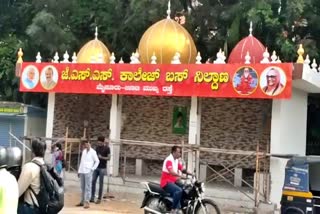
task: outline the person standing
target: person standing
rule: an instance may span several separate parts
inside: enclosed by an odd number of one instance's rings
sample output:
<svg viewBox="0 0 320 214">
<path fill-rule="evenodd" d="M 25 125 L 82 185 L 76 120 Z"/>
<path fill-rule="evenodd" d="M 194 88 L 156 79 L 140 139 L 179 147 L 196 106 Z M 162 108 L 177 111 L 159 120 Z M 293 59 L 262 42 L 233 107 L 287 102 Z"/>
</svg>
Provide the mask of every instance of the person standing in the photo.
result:
<svg viewBox="0 0 320 214">
<path fill-rule="evenodd" d="M 97 168 L 93 173 L 92 186 L 91 198 L 90 202 L 94 202 L 96 187 L 97 178 L 99 177 L 99 191 L 98 198 L 96 202 L 96 204 L 100 204 L 101 202 L 103 191 L 104 177 L 106 173 L 106 170 L 107 162 L 110 158 L 110 149 L 108 145 L 105 141 L 105 137 L 103 136 L 99 136 L 98 139 L 98 144 L 96 149 L 98 156 L 100 162 Z"/>
<path fill-rule="evenodd" d="M 26 163 L 22 168 L 22 171 L 18 180 L 19 193 L 19 197 L 23 195 L 24 199 L 22 204 L 19 204 L 18 213 L 21 214 L 40 214 L 39 208 L 39 204 L 37 199 L 37 195 L 40 191 L 40 167 L 32 161 L 34 161 L 44 165 L 44 157 L 46 149 L 46 143 L 36 139 L 37 140 L 32 140 L 31 144 L 32 152 L 34 157 L 31 162 Z"/>
<path fill-rule="evenodd" d="M 18 205 L 19 192 L 18 188 L 18 184 L 16 178 L 10 173 L 6 170 L 7 160 L 7 153 L 5 148 L 4 147 L 0 147 L 0 213 L 7 214 L 15 214 L 17 213 Z"/>
<path fill-rule="evenodd" d="M 100 161 L 99 160 L 96 152 L 91 146 L 89 141 L 84 142 L 84 149 L 83 149 L 80 163 L 78 171 L 78 176 L 80 177 L 81 189 L 81 200 L 79 204 L 76 205 L 78 206 L 82 206 L 86 209 L 90 207 L 89 202 L 91 196 L 92 178 L 93 171 L 98 167 Z"/>
<path fill-rule="evenodd" d="M 53 165 L 57 174 L 62 178 L 63 176 L 62 177 L 63 163 L 62 165 L 63 158 L 62 147 L 60 143 L 56 143 L 54 146 L 53 151 Z"/>
</svg>

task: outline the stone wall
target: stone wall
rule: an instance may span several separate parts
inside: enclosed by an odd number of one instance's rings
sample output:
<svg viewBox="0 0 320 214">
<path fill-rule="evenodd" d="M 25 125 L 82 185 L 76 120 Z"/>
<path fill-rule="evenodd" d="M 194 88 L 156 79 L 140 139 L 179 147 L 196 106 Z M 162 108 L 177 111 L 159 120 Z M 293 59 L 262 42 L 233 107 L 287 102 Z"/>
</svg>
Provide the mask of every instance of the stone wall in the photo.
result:
<svg viewBox="0 0 320 214">
<path fill-rule="evenodd" d="M 270 120 L 272 100 L 234 99 L 223 99 L 201 98 L 201 112 L 202 116 L 201 125 L 201 145 L 206 147 L 213 148 L 254 151 L 256 150 L 257 141 L 259 142 L 261 151 L 265 151 L 270 140 Z M 169 143 L 179 142 L 183 138 L 186 144 L 188 141 L 188 134 L 182 135 L 172 133 L 172 124 L 173 110 L 174 106 L 186 106 L 189 114 L 191 102 L 191 97 L 157 97 L 135 96 L 123 96 L 122 118 L 121 139 Z M 83 134 L 83 121 L 88 119 L 89 125 L 88 132 L 92 137 L 102 134 L 109 136 L 109 122 L 111 102 L 111 96 L 99 95 L 84 95 L 56 94 L 56 100 L 54 126 L 53 135 L 57 137 L 65 136 L 65 128 L 69 126 L 69 137 L 81 137 Z M 154 147 L 126 146 L 125 148 L 128 161 L 126 171 L 132 173 L 135 169 L 135 158 L 145 159 L 145 175 L 159 174 L 161 170 L 161 161 L 170 153 L 170 148 L 164 147 Z M 238 155 L 232 155 L 205 153 L 201 152 L 200 157 L 201 161 L 207 162 L 211 165 L 228 164 L 234 163 L 240 160 L 244 156 Z M 255 156 L 240 162 L 237 166 L 249 169 L 255 168 Z M 124 157 L 124 150 L 121 150 L 121 156 Z"/>
<path fill-rule="evenodd" d="M 155 142 L 170 143 L 180 142 L 181 138 L 188 142 L 188 135 L 172 134 L 172 126 L 173 110 L 174 106 L 180 106 L 187 107 L 189 113 L 191 98 L 187 97 L 163 97 L 129 96 L 124 96 L 123 99 L 122 115 L 123 119 L 123 125 L 121 133 L 121 138 L 124 139 Z M 149 147 L 127 146 L 127 156 L 131 158 L 136 158 L 155 159 L 157 160 L 165 158 L 170 152 L 171 148 L 165 147 L 157 148 L 159 147 Z"/>
<path fill-rule="evenodd" d="M 101 134 L 107 137 L 109 136 L 109 124 L 111 101 L 111 95 L 91 95 L 69 94 L 56 94 L 55 109 L 54 120 L 53 137 L 61 137 L 65 136 L 66 131 L 66 127 L 68 127 L 68 136 L 72 138 L 79 138 L 83 136 L 83 125 L 85 120 L 88 121 L 87 136 L 96 137 Z"/>
<path fill-rule="evenodd" d="M 270 141 L 270 118 L 272 102 L 271 100 L 237 99 L 203 99 L 201 102 L 202 107 L 201 134 L 201 145 L 206 147 L 213 148 L 252 151 L 256 151 L 258 141 L 259 143 L 260 151 L 265 151 Z M 233 155 L 205 153 L 200 153 L 200 159 L 206 162 L 217 165 L 234 163 L 242 158 L 242 155 Z M 255 155 L 250 158 L 247 158 L 239 163 L 237 167 L 251 168 L 255 168 Z"/>
</svg>

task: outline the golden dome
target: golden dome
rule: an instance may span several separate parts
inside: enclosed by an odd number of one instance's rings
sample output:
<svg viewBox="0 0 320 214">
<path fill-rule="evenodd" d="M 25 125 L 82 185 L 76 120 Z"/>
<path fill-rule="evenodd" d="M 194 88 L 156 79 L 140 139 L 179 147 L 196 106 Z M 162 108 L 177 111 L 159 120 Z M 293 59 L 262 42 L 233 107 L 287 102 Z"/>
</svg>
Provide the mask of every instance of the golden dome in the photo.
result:
<svg viewBox="0 0 320 214">
<path fill-rule="evenodd" d="M 110 53 L 108 49 L 101 41 L 97 39 L 97 35 L 96 38 L 88 42 L 82 47 L 78 53 L 77 58 L 77 62 L 80 63 L 89 63 L 96 62 L 105 63 L 109 63 L 110 61 Z"/>
<path fill-rule="evenodd" d="M 178 23 L 170 18 L 166 18 L 156 23 L 149 27 L 142 37 L 139 43 L 139 51 L 141 63 L 150 63 L 153 53 L 156 55 L 158 64 L 170 64 L 176 52 L 180 52 L 180 61 L 184 64 L 195 63 L 196 59 L 197 51 L 194 42 L 192 38 L 185 28 L 184 28 Z"/>
</svg>

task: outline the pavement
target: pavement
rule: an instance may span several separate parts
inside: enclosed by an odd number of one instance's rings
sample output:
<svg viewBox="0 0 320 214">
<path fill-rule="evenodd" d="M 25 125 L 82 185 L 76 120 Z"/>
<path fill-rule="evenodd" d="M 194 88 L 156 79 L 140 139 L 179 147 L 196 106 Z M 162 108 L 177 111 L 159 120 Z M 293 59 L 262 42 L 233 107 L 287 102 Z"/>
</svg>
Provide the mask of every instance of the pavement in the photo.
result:
<svg viewBox="0 0 320 214">
<path fill-rule="evenodd" d="M 80 213 L 91 214 L 95 213 L 97 214 L 101 213 L 120 214 L 140 214 L 144 213 L 140 207 L 144 194 L 144 189 L 141 182 L 146 181 L 153 181 L 158 182 L 160 178 L 154 177 L 142 177 L 134 176 L 128 177 L 124 180 L 120 177 L 105 177 L 104 189 L 106 190 L 105 194 L 109 197 L 107 199 L 103 200 L 101 204 L 97 205 L 91 202 L 89 210 L 82 207 L 74 207 L 80 200 L 80 181 L 76 173 L 69 173 L 67 172 L 65 176 L 65 208 L 59 213 L 66 214 L 76 214 Z M 268 211 L 270 206 L 264 206 L 263 210 L 255 209 L 254 206 L 254 202 L 245 195 L 252 197 L 254 196 L 249 190 L 244 188 L 242 189 L 246 194 L 246 195 L 235 189 L 224 185 L 206 185 L 206 197 L 213 199 L 217 203 L 223 214 L 237 214 L 252 213 L 267 214 L 275 212 Z M 109 178 L 109 185 L 108 182 L 108 178 Z"/>
</svg>

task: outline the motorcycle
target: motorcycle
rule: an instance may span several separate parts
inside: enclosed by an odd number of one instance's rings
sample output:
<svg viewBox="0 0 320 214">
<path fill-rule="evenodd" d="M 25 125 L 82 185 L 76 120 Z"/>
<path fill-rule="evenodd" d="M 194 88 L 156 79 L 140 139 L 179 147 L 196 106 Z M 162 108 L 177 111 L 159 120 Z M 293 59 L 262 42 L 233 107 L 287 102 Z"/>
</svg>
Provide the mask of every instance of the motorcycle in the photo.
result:
<svg viewBox="0 0 320 214">
<path fill-rule="evenodd" d="M 181 201 L 182 214 L 220 214 L 220 211 L 216 203 L 212 200 L 204 197 L 205 188 L 204 183 L 197 180 L 195 176 L 192 176 L 191 179 L 187 178 L 183 184 L 179 184 L 177 185 L 182 186 L 183 190 Z M 166 214 L 171 212 L 173 200 L 169 193 L 165 192 L 158 183 L 150 182 L 142 182 L 146 189 L 144 198 L 142 203 L 141 208 L 144 208 L 144 214 Z"/>
</svg>

